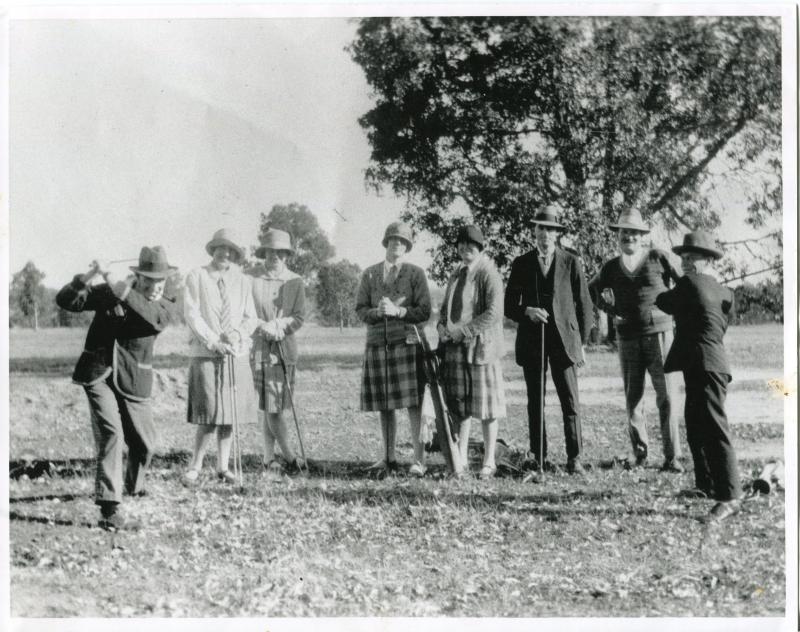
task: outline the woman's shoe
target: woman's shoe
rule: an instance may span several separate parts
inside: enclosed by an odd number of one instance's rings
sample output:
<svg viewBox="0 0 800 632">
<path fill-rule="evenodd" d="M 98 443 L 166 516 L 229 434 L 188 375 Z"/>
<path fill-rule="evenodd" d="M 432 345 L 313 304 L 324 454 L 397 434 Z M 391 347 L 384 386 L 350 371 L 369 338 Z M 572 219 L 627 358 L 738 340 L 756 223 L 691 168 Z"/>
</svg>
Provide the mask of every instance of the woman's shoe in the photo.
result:
<svg viewBox="0 0 800 632">
<path fill-rule="evenodd" d="M 427 470 L 426 466 L 418 462 L 415 462 L 409 467 L 408 472 L 408 477 L 419 478 L 423 478 Z"/>
<path fill-rule="evenodd" d="M 217 472 L 217 477 L 219 481 L 226 483 L 231 484 L 236 482 L 236 477 L 233 473 L 228 470 L 224 470 L 226 471 Z"/>
<path fill-rule="evenodd" d="M 182 475 L 181 480 L 182 484 L 187 487 L 192 487 L 198 484 L 199 476 L 200 472 L 197 470 L 189 469 Z"/>
<path fill-rule="evenodd" d="M 489 480 L 495 476 L 497 470 L 496 466 L 488 465 L 484 465 L 481 469 L 479 475 L 479 480 Z"/>
</svg>

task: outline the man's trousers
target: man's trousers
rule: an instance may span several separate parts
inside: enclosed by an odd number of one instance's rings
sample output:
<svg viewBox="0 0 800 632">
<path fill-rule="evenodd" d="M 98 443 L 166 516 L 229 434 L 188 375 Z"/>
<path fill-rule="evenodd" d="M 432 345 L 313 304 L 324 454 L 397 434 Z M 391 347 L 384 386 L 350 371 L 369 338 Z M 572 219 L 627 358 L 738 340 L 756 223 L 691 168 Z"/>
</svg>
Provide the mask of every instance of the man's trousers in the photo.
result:
<svg viewBox="0 0 800 632">
<path fill-rule="evenodd" d="M 105 380 L 84 388 L 88 398 L 96 450 L 96 461 L 95 500 L 97 504 L 112 502 L 121 503 L 123 490 L 130 494 L 136 494 L 144 489 L 145 472 L 150 463 L 157 439 L 150 400 L 134 401 L 126 398 L 115 388 L 110 377 Z M 126 443 L 128 447 L 127 465 L 123 481 L 123 450 Z"/>
</svg>

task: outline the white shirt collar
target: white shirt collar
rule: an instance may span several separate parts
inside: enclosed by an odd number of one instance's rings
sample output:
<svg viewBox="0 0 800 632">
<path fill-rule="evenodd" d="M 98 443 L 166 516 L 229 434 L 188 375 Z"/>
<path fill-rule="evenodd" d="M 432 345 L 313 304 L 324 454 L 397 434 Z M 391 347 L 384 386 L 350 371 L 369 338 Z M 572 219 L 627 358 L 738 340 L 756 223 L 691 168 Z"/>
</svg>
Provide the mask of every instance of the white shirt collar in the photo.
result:
<svg viewBox="0 0 800 632">
<path fill-rule="evenodd" d="M 392 267 L 395 267 L 399 273 L 400 269 L 403 264 L 403 260 L 398 260 L 394 263 L 390 263 L 387 259 L 384 262 L 384 275 L 388 274 Z"/>
</svg>

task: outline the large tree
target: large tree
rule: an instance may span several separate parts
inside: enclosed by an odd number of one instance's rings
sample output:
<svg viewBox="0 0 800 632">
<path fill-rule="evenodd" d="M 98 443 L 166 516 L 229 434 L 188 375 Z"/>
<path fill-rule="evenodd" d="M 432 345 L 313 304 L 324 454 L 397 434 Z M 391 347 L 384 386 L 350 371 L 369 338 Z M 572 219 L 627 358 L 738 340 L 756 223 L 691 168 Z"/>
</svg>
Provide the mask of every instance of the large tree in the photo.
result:
<svg viewBox="0 0 800 632">
<path fill-rule="evenodd" d="M 325 325 L 338 325 L 340 329 L 345 326 L 350 327 L 360 322 L 355 312 L 355 299 L 360 278 L 361 270 L 358 265 L 347 260 L 342 260 L 335 263 L 323 265 L 318 272 L 318 279 L 315 296 L 321 323 Z"/>
<path fill-rule="evenodd" d="M 291 236 L 295 251 L 290 264 L 291 269 L 304 278 L 307 283 L 314 279 L 317 271 L 325 262 L 335 255 L 335 250 L 324 231 L 319 225 L 317 218 L 306 206 L 295 203 L 291 203 L 287 205 L 274 205 L 268 214 L 261 213 L 259 236 L 259 243 L 263 245 L 265 233 L 271 228 L 279 229 L 288 232 Z"/>
<path fill-rule="evenodd" d="M 722 219 L 714 195 L 733 178 L 746 179 L 753 194 L 746 221 L 764 234 L 768 218 L 780 213 L 780 156 L 781 86 L 780 27 L 778 19 L 726 17 L 656 18 L 429 17 L 362 19 L 350 51 L 374 92 L 375 106 L 360 119 L 373 150 L 366 180 L 374 185 L 390 184 L 396 193 L 408 198 L 407 220 L 442 239 L 442 246 L 434 252 L 432 273 L 441 280 L 456 254 L 448 245 L 462 222 L 473 220 L 483 228 L 501 267 L 532 242 L 531 215 L 548 204 L 557 207 L 591 271 L 615 249 L 606 226 L 624 207 L 637 207 L 648 220 L 673 232 L 717 226 Z"/>
</svg>

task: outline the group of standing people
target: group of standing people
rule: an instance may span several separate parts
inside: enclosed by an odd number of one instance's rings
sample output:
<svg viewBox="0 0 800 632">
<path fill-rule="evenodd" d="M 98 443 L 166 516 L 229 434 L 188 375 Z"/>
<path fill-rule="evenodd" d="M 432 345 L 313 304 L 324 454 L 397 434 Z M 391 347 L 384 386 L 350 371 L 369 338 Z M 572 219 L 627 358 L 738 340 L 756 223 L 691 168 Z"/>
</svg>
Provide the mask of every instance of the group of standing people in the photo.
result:
<svg viewBox="0 0 800 632">
<path fill-rule="evenodd" d="M 593 322 L 593 305 L 614 315 L 630 437 L 636 466 L 644 466 L 650 453 L 642 404 L 645 374 L 650 373 L 659 413 L 665 472 L 682 472 L 676 405 L 677 384 L 671 372 L 683 371 L 686 388 L 685 419 L 696 484 L 686 495 L 717 499 L 711 517 L 721 520 L 737 510 L 741 488 L 723 402 L 731 376 L 722 343 L 733 295 L 707 274 L 712 261 L 722 256 L 705 232 L 690 233 L 673 251 L 681 256 L 683 276 L 678 275 L 663 251 L 644 248 L 641 240 L 650 231 L 636 211 L 625 212 L 611 228 L 617 232 L 620 252 L 587 284 L 579 256 L 557 244 L 564 227 L 551 209 L 534 216 L 535 249 L 514 259 L 505 291 L 498 269 L 485 251 L 486 239 L 478 226 L 463 226 L 454 242 L 460 261 L 449 277 L 437 324 L 446 405 L 458 424 L 457 458 L 467 465 L 472 419 L 480 421 L 484 446 L 479 478 L 490 479 L 497 471 L 495 456 L 499 421 L 507 416 L 502 361 L 504 354 L 503 316 L 517 323 L 515 358 L 525 378 L 530 445 L 527 468 L 542 471 L 554 467 L 548 459 L 544 411 L 545 380 L 548 366 L 561 407 L 569 474 L 584 472 L 577 368 L 585 364 L 585 348 Z M 303 280 L 286 266 L 294 250 L 289 233 L 270 228 L 254 255 L 263 260 L 263 270 L 254 276 L 241 272 L 245 249 L 229 229 L 220 229 L 205 246 L 211 261 L 186 275 L 183 314 L 191 332 L 187 420 L 196 427 L 193 454 L 182 479 L 189 486 L 197 483 L 212 436 L 217 442 L 216 476 L 223 482 L 235 482 L 229 464 L 235 421 L 262 417 L 264 470 L 272 476 L 299 471 L 304 464 L 292 448 L 284 412 L 290 407 L 299 349 L 294 335 L 306 318 Z M 162 296 L 167 277 L 175 271 L 159 246 L 143 248 L 132 279 L 118 281 L 102 261 L 61 289 L 56 300 L 63 309 L 96 311 L 72 379 L 84 387 L 89 401 L 97 456 L 96 501 L 101 511 L 100 526 L 111 530 L 136 526 L 119 513 L 122 493 L 144 495 L 144 472 L 154 451 L 155 435 L 150 406 L 153 342 L 169 321 L 170 301 Z M 415 241 L 408 225 L 394 221 L 382 236 L 385 260 L 364 270 L 356 298 L 356 311 L 367 326 L 360 395 L 360 409 L 379 413 L 383 450 L 371 470 L 381 476 L 400 471 L 396 451 L 398 410 L 407 409 L 414 456 L 407 475 L 422 478 L 426 472 L 421 411 L 425 386 L 421 340 L 432 310 L 425 271 L 405 260 Z M 122 449 L 129 446 L 127 470 L 122 480 Z M 276 458 L 276 442 L 283 458 Z"/>
</svg>

